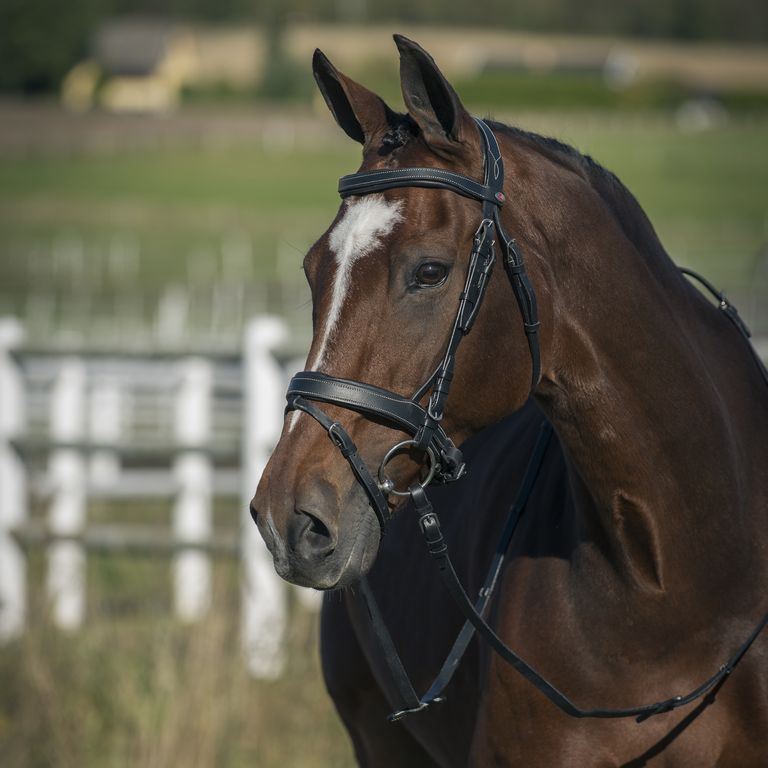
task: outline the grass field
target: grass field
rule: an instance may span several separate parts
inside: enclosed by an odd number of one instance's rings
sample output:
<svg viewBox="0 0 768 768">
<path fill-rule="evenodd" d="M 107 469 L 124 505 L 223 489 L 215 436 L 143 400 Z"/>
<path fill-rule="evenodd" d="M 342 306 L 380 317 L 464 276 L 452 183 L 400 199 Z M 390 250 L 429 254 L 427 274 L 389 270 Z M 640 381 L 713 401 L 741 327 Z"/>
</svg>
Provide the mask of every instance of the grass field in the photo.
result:
<svg viewBox="0 0 768 768">
<path fill-rule="evenodd" d="M 299 268 L 305 248 L 327 227 L 339 202 L 335 190 L 337 176 L 356 168 L 360 150 L 352 143 L 324 141 L 315 146 L 239 144 L 223 149 L 183 147 L 173 149 L 61 155 L 5 156 L 0 167 L 0 303 L 16 311 L 29 290 L 43 282 L 66 294 L 68 283 L 89 283 L 78 291 L 109 292 L 108 281 L 97 281 L 114 238 L 130 238 L 142 255 L 133 289 L 153 296 L 166 285 L 189 280 L 190 265 L 202 263 L 202 280 L 218 279 L 221 245 L 233 232 L 249 241 L 252 280 L 302 281 Z M 768 119 L 737 120 L 701 132 L 683 132 L 669 116 L 551 116 L 540 118 L 523 116 L 518 122 L 567 140 L 617 173 L 643 204 L 671 255 L 679 262 L 700 268 L 728 287 L 750 282 L 757 255 L 768 239 Z M 73 237 L 85 245 L 80 279 L 50 264 L 49 254 L 59 240 Z"/>
<path fill-rule="evenodd" d="M 216 600 L 212 614 L 196 627 L 183 627 L 168 618 L 168 564 L 118 557 L 92 557 L 89 562 L 89 616 L 87 629 L 68 637 L 47 622 L 39 588 L 34 590 L 30 629 L 22 641 L 0 649 L 0 764 L 5 768 L 172 768 L 352 768 L 351 748 L 320 681 L 317 647 L 317 616 L 294 605 L 287 643 L 290 662 L 282 679 L 274 682 L 253 681 L 246 672 L 240 653 L 235 567 L 221 563 L 216 571 Z M 32 558 L 32 584 L 42 582 L 42 557 Z"/>
</svg>

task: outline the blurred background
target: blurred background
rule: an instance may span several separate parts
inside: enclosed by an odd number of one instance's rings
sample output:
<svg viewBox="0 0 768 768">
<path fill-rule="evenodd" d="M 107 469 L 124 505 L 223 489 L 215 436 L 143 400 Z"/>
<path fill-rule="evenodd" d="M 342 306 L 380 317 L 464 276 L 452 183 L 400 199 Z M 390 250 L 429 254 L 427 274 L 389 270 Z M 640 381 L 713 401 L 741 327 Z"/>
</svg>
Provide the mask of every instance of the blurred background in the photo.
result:
<svg viewBox="0 0 768 768">
<path fill-rule="evenodd" d="M 360 148 L 339 132 L 312 84 L 310 54 L 318 46 L 344 71 L 379 93 L 393 106 L 401 105 L 393 31 L 411 35 L 432 53 L 471 110 L 567 141 L 616 173 L 638 197 L 674 260 L 704 272 L 736 301 L 762 350 L 768 333 L 768 5 L 762 0 L 604 0 L 464 3 L 420 0 L 0 0 L 0 766 L 350 766 L 351 750 L 321 683 L 317 650 L 317 596 L 279 585 L 244 510 L 277 433 L 286 377 L 301 366 L 309 338 L 310 305 L 300 263 L 307 248 L 326 228 L 337 208 L 336 179 L 357 169 Z"/>
</svg>

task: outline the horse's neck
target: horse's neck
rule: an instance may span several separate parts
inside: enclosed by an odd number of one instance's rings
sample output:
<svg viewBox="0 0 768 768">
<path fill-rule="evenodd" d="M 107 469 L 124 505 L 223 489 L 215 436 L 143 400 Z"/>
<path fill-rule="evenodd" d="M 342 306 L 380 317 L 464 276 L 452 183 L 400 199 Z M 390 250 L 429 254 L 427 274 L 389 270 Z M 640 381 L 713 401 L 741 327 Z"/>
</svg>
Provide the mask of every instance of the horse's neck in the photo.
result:
<svg viewBox="0 0 768 768">
<path fill-rule="evenodd" d="M 606 285 L 590 285 L 556 316 L 551 364 L 539 391 L 539 399 L 562 439 L 568 456 L 583 540 L 590 559 L 619 574 L 627 586 L 650 595 L 693 588 L 712 588 L 714 578 L 718 583 L 739 582 L 740 569 L 752 568 L 756 542 L 764 538 L 765 516 L 754 505 L 766 502 L 765 489 L 757 487 L 761 472 L 765 478 L 765 459 L 759 459 L 758 436 L 768 428 L 768 396 L 743 343 L 724 317 L 716 316 L 666 264 L 662 263 L 663 280 L 643 268 L 609 278 Z"/>
</svg>

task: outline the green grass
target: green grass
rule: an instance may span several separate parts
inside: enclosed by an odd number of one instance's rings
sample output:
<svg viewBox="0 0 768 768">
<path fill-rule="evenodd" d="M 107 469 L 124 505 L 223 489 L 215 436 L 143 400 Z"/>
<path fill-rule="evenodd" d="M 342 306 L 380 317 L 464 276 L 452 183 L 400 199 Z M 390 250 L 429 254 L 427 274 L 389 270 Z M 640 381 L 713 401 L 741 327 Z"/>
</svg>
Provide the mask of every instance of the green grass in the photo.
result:
<svg viewBox="0 0 768 768">
<path fill-rule="evenodd" d="M 183 277 L 190 251 L 216 248 L 229 231 L 244 233 L 252 241 L 256 274 L 267 278 L 275 273 L 278 249 L 294 249 L 297 275 L 302 253 L 330 222 L 339 203 L 335 193 L 336 177 L 357 167 L 358 151 L 352 142 L 315 149 L 275 150 L 244 146 L 226 151 L 187 149 L 84 156 L 4 158 L 0 172 L 0 291 L 23 291 L 30 280 L 26 260 L 13 257 L 35 242 L 43 249 L 56 237 L 76 234 L 97 251 L 106 249 L 110 239 L 127 233 L 142 246 L 142 284 L 149 288 Z M 768 123 L 734 123 L 701 133 L 682 133 L 666 120 L 622 121 L 600 125 L 598 119 L 547 120 L 546 128 L 589 153 L 616 173 L 639 198 L 673 257 L 702 267 L 728 283 L 748 280 L 753 257 L 765 242 L 768 216 Z"/>
<path fill-rule="evenodd" d="M 104 156 L 5 158 L 0 173 L 0 253 L 11 251 L 26 242 L 75 233 L 87 242 L 104 245 L 116 235 L 127 234 L 139 240 L 146 254 L 146 277 L 150 283 L 183 276 L 184 262 L 191 250 L 214 246 L 230 231 L 245 233 L 252 241 L 258 273 L 269 276 L 274 270 L 277 245 L 280 241 L 302 252 L 323 231 L 336 204 L 334 180 L 340 169 L 354 166 L 354 153 L 345 148 L 333 151 L 272 152 L 246 146 L 230 152 L 188 150 L 135 152 Z M 19 267 L 2 258 L 0 281 Z"/>
<path fill-rule="evenodd" d="M 732 287 L 749 283 L 760 251 L 768 241 L 768 124 L 733 123 L 707 132 L 683 133 L 664 126 L 625 126 L 618 130 L 608 128 L 585 131 L 575 127 L 564 131 L 565 138 L 615 172 L 635 195 L 649 216 L 668 252 L 677 262 L 701 269 L 718 281 Z"/>
<path fill-rule="evenodd" d="M 523 105 L 528 109 L 561 111 L 566 109 L 587 110 L 591 109 L 634 110 L 673 108 L 683 101 L 687 95 L 684 89 L 670 82 L 643 81 L 626 88 L 613 88 L 599 72 L 543 73 L 492 71 L 475 78 L 456 82 L 456 87 L 468 103 L 489 105 L 501 108 L 508 108 L 514 105 Z"/>
<path fill-rule="evenodd" d="M 169 562 L 121 557 L 89 557 L 88 627 L 71 636 L 55 629 L 47 620 L 41 592 L 44 563 L 40 554 L 31 559 L 32 611 L 29 631 L 22 640 L 0 649 L 0 765 L 9 768 L 122 768 L 126 766 L 204 768 L 350 768 L 354 764 L 350 745 L 321 682 L 317 646 L 317 616 L 294 604 L 286 643 L 289 661 L 285 674 L 277 681 L 253 681 L 245 671 L 239 644 L 237 566 L 220 561 L 215 568 L 216 597 L 211 615 L 196 626 L 183 626 L 169 618 Z"/>
</svg>

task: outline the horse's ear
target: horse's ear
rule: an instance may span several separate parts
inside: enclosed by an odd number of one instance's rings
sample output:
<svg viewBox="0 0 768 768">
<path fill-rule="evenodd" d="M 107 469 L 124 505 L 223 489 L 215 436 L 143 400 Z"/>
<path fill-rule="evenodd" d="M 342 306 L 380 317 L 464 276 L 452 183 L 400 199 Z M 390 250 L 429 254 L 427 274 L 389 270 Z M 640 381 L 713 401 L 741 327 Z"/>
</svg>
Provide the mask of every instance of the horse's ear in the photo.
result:
<svg viewBox="0 0 768 768">
<path fill-rule="evenodd" d="M 402 93 L 408 111 L 419 126 L 428 145 L 439 152 L 455 153 L 460 147 L 475 136 L 473 119 L 464 107 L 455 91 L 439 69 L 431 56 L 415 42 L 397 33 L 394 38 L 400 53 L 400 68 Z"/>
<path fill-rule="evenodd" d="M 313 74 L 323 98 L 340 127 L 353 139 L 364 145 L 370 137 L 379 132 L 388 130 L 394 113 L 379 96 L 339 72 L 330 61 L 320 50 L 316 49 L 313 56 Z"/>
</svg>

